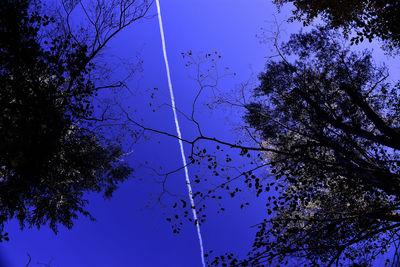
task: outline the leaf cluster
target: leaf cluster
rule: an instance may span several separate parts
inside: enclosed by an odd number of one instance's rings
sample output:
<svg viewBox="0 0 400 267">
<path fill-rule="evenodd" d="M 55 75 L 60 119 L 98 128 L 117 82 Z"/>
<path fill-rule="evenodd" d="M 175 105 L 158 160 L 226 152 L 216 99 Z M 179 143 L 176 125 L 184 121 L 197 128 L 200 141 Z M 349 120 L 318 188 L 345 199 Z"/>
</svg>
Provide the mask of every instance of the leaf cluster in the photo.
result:
<svg viewBox="0 0 400 267">
<path fill-rule="evenodd" d="M 369 1 L 365 0 L 351 0 L 341 1 L 323 0 L 318 1 L 296 0 L 279 0 L 274 2 L 280 6 L 286 3 L 292 3 L 296 8 L 294 15 L 295 19 L 303 20 L 306 25 L 310 24 L 316 17 L 321 16 L 327 23 L 330 27 L 334 28 L 343 27 L 345 31 L 356 30 L 356 35 L 352 40 L 357 43 L 366 39 L 370 41 L 375 38 L 388 42 L 390 49 L 398 48 L 400 44 L 400 24 L 398 20 L 398 15 L 400 12 L 400 2 L 393 0 L 390 1 L 378 0 Z"/>
<path fill-rule="evenodd" d="M 121 146 L 113 143 L 90 129 L 88 122 L 94 111 L 89 99 L 97 93 L 89 75 L 92 66 L 89 61 L 89 54 L 86 46 L 76 43 L 71 36 L 55 35 L 42 38 L 41 31 L 48 26 L 54 26 L 55 20 L 38 12 L 37 3 L 32 1 L 19 0 L 2 3 L 0 10 L 0 170 L 0 226 L 12 218 L 17 218 L 23 226 L 39 226 L 48 223 L 55 232 L 59 224 L 70 228 L 78 214 L 90 215 L 84 208 L 87 202 L 84 198 L 84 192 L 103 191 L 108 198 L 116 188 L 117 183 L 127 178 L 132 170 L 119 160 L 122 154 Z"/>
</svg>

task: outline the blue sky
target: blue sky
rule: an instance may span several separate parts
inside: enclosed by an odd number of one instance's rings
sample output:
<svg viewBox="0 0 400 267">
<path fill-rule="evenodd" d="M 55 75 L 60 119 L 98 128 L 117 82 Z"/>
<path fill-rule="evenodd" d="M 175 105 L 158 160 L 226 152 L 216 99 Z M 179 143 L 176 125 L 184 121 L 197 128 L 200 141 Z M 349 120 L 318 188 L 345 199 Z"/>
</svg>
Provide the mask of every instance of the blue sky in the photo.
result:
<svg viewBox="0 0 400 267">
<path fill-rule="evenodd" d="M 170 200 L 166 200 L 167 207 L 144 208 L 149 202 L 154 204 L 154 196 L 160 193 L 160 185 L 153 182 L 154 177 L 150 175 L 151 171 L 142 168 L 135 171 L 135 177 L 122 184 L 110 201 L 104 201 L 101 196 L 94 194 L 88 196 L 90 202 L 88 209 L 98 221 L 92 222 L 82 217 L 77 220 L 72 230 L 62 229 L 57 236 L 46 227 L 20 231 L 16 222 L 12 222 L 6 227 L 11 236 L 10 242 L 0 244 L 0 257 L 8 267 L 25 266 L 28 260 L 27 253 L 33 258 L 30 266 L 41 266 L 37 263 L 49 263 L 53 266 L 98 266 L 135 266 L 139 267 L 158 266 L 201 266 L 200 251 L 194 225 L 185 220 L 180 234 L 173 234 L 170 225 L 165 219 L 173 214 Z M 268 46 L 261 44 L 256 36 L 262 27 L 268 30 L 274 30 L 274 13 L 280 22 L 289 16 L 287 7 L 279 14 L 270 0 L 235 1 L 221 0 L 161 0 L 161 5 L 169 60 L 177 105 L 183 112 L 190 112 L 192 100 L 198 89 L 193 81 L 189 79 L 181 51 L 206 52 L 217 51 L 222 57 L 220 66 L 227 66 L 238 75 L 228 77 L 221 84 L 220 89 L 227 93 L 249 78 L 253 71 L 255 75 L 264 69 L 265 57 L 272 55 Z M 143 62 L 143 71 L 136 74 L 129 84 L 137 92 L 124 100 L 138 109 L 136 116 L 143 118 L 145 123 L 154 128 L 174 132 L 173 114 L 168 107 L 162 107 L 154 113 L 148 108 L 149 94 L 154 88 L 158 88 L 156 98 L 158 104 L 169 103 L 169 98 L 157 18 L 153 17 L 136 23 L 120 34 L 111 42 L 105 56 L 114 55 L 123 58 L 135 58 L 139 54 Z M 232 251 L 244 254 L 250 248 L 254 231 L 250 227 L 264 217 L 263 202 L 250 193 L 245 193 L 242 198 L 221 202 L 228 209 L 223 213 L 216 213 L 216 202 L 209 202 L 210 208 L 206 211 L 208 219 L 201 227 L 205 249 L 220 252 Z M 182 166 L 177 140 L 161 136 L 133 145 L 133 153 L 125 160 L 137 166 L 137 162 L 148 162 L 153 166 L 161 166 L 165 172 Z M 233 112 L 207 110 L 199 104 L 199 118 L 208 136 L 229 139 L 236 137 L 231 124 L 226 123 L 227 119 L 234 123 L 240 121 L 240 116 Z M 185 174 L 181 171 L 168 177 L 168 188 L 177 194 L 186 195 Z M 196 133 L 193 125 L 180 117 L 183 137 L 189 139 Z M 284 38 L 299 29 L 299 24 L 282 24 L 282 34 Z M 244 198 L 253 204 L 243 210 L 238 207 Z M 201 171 L 189 167 L 190 174 Z M 149 14 L 156 14 L 155 4 Z M 203 103 L 209 98 L 203 98 Z"/>
</svg>

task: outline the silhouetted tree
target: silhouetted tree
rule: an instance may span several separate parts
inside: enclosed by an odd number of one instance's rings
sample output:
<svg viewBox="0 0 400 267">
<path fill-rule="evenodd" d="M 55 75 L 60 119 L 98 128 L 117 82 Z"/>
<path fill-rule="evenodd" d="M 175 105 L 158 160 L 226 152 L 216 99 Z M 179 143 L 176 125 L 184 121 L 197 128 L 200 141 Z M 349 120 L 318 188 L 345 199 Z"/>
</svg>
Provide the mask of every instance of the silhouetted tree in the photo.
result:
<svg viewBox="0 0 400 267">
<path fill-rule="evenodd" d="M 286 264 L 297 261 L 304 265 L 317 264 L 329 265 L 348 261 L 361 263 L 370 261 L 399 241 L 400 215 L 398 211 L 400 203 L 400 139 L 399 122 L 400 109 L 399 82 L 393 85 L 387 81 L 387 70 L 374 64 L 368 51 L 357 53 L 341 46 L 339 42 L 340 38 L 337 33 L 320 28 L 310 32 L 293 35 L 288 43 L 278 50 L 281 60 L 267 62 L 266 71 L 259 75 L 261 85 L 254 90 L 254 102 L 245 105 L 247 112 L 245 119 L 254 130 L 254 136 L 260 136 L 260 146 L 252 149 L 264 152 L 264 157 L 277 181 L 276 196 L 269 197 L 266 213 L 272 216 L 259 224 L 252 250 L 247 259 L 242 261 L 230 254 L 213 259 L 213 265 L 225 264 L 236 265 Z M 256 184 L 257 190 L 268 191 L 272 184 L 263 184 L 259 178 Z"/>
<path fill-rule="evenodd" d="M 357 33 L 356 42 L 366 39 L 371 40 L 376 37 L 384 41 L 388 41 L 389 47 L 399 47 L 400 43 L 400 23 L 398 20 L 398 15 L 400 12 L 400 2 L 393 0 L 390 1 L 378 0 L 369 1 L 365 0 L 332 1 L 328 0 L 313 1 L 301 0 L 278 0 L 274 2 L 280 5 L 287 3 L 292 3 L 296 8 L 293 15 L 297 19 L 302 19 L 307 25 L 315 18 L 320 16 L 331 26 L 335 28 L 342 27 L 346 30 L 354 29 Z"/>
<path fill-rule="evenodd" d="M 22 227 L 40 226 L 48 223 L 51 229 L 56 232 L 58 224 L 70 228 L 78 214 L 90 215 L 84 208 L 88 201 L 83 197 L 86 192 L 104 192 L 105 197 L 110 197 L 119 182 L 125 181 L 132 169 L 120 160 L 123 153 L 120 145 L 92 130 L 91 122 L 101 120 L 94 117 L 94 110 L 90 100 L 96 94 L 97 88 L 89 75 L 94 67 L 92 61 L 111 37 L 147 12 L 149 4 L 145 0 L 140 13 L 130 13 L 136 1 L 115 1 L 121 4 L 119 25 L 111 21 L 101 20 L 104 28 L 98 27 L 97 39 L 89 39 L 86 43 L 78 40 L 66 22 L 58 21 L 40 12 L 40 5 L 37 1 L 18 0 L 2 2 L 0 6 L 0 195 L 0 229 L 10 219 L 17 218 Z M 63 1 L 64 7 L 70 12 L 76 3 L 72 1 Z M 46 33 L 47 28 L 51 30 L 51 34 Z"/>
</svg>

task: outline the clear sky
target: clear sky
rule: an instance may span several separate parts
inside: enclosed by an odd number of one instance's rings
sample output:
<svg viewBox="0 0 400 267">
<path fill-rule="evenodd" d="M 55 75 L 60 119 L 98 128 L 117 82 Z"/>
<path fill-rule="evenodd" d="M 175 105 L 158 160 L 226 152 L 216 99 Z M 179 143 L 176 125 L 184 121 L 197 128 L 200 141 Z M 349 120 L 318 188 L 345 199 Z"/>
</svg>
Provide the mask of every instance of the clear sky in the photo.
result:
<svg viewBox="0 0 400 267">
<path fill-rule="evenodd" d="M 24 266 L 28 261 L 28 252 L 32 259 L 31 266 L 44 266 L 37 263 L 51 263 L 51 267 L 122 266 L 146 267 L 151 266 L 202 266 L 195 226 L 185 221 L 180 235 L 172 233 L 171 225 L 166 220 L 172 213 L 171 202 L 166 201 L 167 207 L 156 206 L 151 208 L 144 208 L 148 202 L 154 204 L 154 196 L 161 192 L 160 184 L 154 183 L 150 171 L 142 168 L 135 171 L 135 177 L 122 184 L 110 201 L 104 201 L 100 195 L 91 194 L 88 209 L 98 221 L 92 222 L 82 217 L 77 220 L 72 230 L 61 229 L 57 236 L 46 227 L 20 231 L 16 222 L 11 222 L 6 229 L 10 234 L 10 242 L 0 244 L 0 265 L 12 267 Z M 220 89 L 228 92 L 249 78 L 252 72 L 256 74 L 263 70 L 266 57 L 271 55 L 270 49 L 257 38 L 261 27 L 270 30 L 275 30 L 273 14 L 277 15 L 277 21 L 283 21 L 289 12 L 285 9 L 279 15 L 271 0 L 160 0 L 172 77 L 178 107 L 186 113 L 190 112 L 192 100 L 197 91 L 196 85 L 188 76 L 181 53 L 190 50 L 194 52 L 206 52 L 217 51 L 222 57 L 220 66 L 227 66 L 238 75 L 226 78 Z M 172 111 L 166 106 L 154 113 L 148 108 L 149 94 L 153 88 L 158 88 L 156 97 L 159 104 L 169 103 L 167 83 L 157 19 L 155 16 L 135 24 L 120 34 L 111 42 L 106 54 L 135 59 L 138 54 L 143 61 L 143 71 L 136 74 L 129 85 L 136 90 L 136 94 L 124 100 L 138 109 L 138 114 L 146 124 L 158 129 L 174 132 Z M 252 242 L 254 231 L 250 226 L 264 218 L 263 201 L 254 201 L 255 197 L 250 193 L 241 197 L 249 198 L 253 205 L 243 210 L 239 208 L 240 200 L 222 201 L 227 211 L 217 214 L 212 206 L 207 211 L 207 221 L 201 226 L 205 249 L 223 253 L 229 251 L 246 253 Z M 177 140 L 160 136 L 157 143 L 152 139 L 133 146 L 133 152 L 127 160 L 133 164 L 147 161 L 153 166 L 162 166 L 164 171 L 180 168 L 181 160 Z M 216 136 L 229 139 L 233 136 L 232 127 L 225 123 L 227 117 L 235 115 L 224 111 L 203 112 L 199 116 L 208 136 Z M 186 196 L 186 187 L 183 170 L 168 177 L 168 187 L 172 191 Z M 194 134 L 194 127 L 180 116 L 183 137 L 191 138 Z M 283 38 L 300 27 L 296 24 L 283 24 Z M 156 9 L 154 4 L 149 14 L 156 15 Z M 240 117 L 230 117 L 231 122 L 239 121 Z M 189 168 L 190 174 L 199 171 Z M 217 205 L 215 201 L 208 205 Z M 199 105 L 200 110 L 205 107 Z"/>
</svg>

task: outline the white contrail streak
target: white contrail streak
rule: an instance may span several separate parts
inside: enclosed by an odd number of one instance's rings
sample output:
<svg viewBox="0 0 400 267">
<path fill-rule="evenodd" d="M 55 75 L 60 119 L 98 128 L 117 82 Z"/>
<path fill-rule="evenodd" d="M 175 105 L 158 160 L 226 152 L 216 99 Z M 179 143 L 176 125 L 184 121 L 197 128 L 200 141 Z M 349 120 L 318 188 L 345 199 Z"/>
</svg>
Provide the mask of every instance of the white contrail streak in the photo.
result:
<svg viewBox="0 0 400 267">
<path fill-rule="evenodd" d="M 179 124 L 177 115 L 173 89 L 171 79 L 169 65 L 167 57 L 166 47 L 163 27 L 160 7 L 159 0 L 156 0 L 157 9 L 160 32 L 162 44 L 164 58 L 169 88 L 172 108 L 173 111 L 177 134 L 179 139 L 179 144 L 185 173 L 186 181 L 188 192 L 188 196 L 190 200 L 193 216 L 197 230 L 198 237 L 200 246 L 201 258 L 203 266 L 205 267 L 204 252 L 201 232 L 194 201 L 193 196 L 191 184 L 186 160 Z"/>
</svg>

